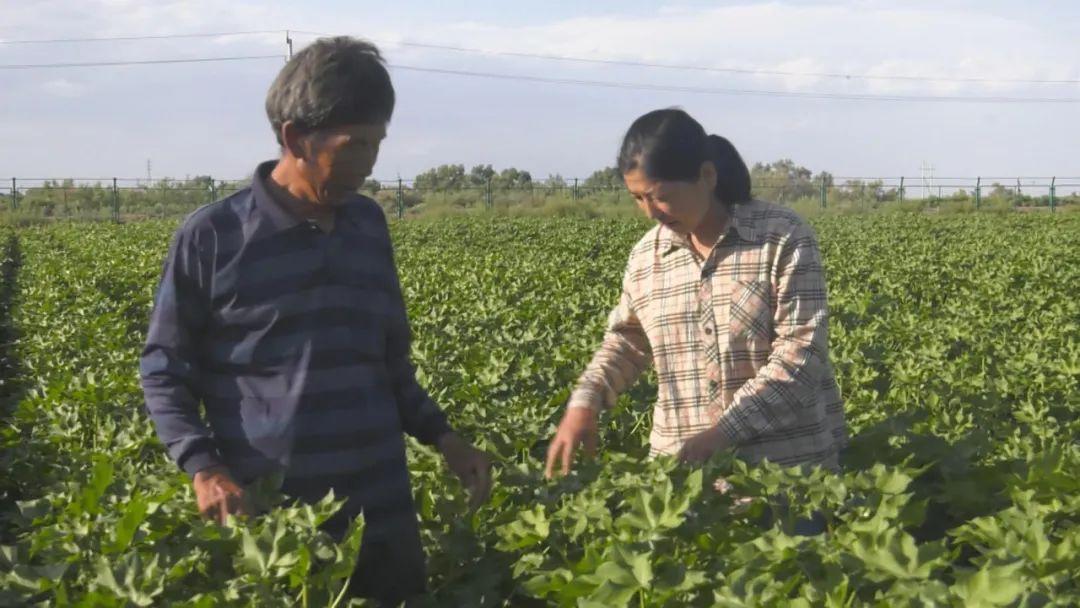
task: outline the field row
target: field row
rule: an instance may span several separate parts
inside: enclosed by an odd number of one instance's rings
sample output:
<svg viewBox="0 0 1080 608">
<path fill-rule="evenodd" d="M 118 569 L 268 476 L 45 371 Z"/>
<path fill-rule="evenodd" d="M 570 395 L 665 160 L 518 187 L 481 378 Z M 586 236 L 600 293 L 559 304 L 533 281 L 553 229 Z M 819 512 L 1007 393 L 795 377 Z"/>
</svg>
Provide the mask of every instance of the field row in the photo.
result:
<svg viewBox="0 0 1080 608">
<path fill-rule="evenodd" d="M 467 517 L 462 494 L 433 451 L 411 442 L 409 454 L 414 490 L 430 564 L 433 606 L 690 606 L 829 605 L 1073 605 L 1080 602 L 1080 445 L 1080 299 L 1080 216 L 969 216 L 939 218 L 899 216 L 825 217 L 814 221 L 826 260 L 831 306 L 831 353 L 847 406 L 853 441 L 839 474 L 800 475 L 772 466 L 751 468 L 725 457 L 698 471 L 644 459 L 656 379 L 648 374 L 603 420 L 601 457 L 559 482 L 543 481 L 541 460 L 570 388 L 599 342 L 630 248 L 648 226 L 629 221 L 465 219 L 394 224 L 395 247 L 414 333 L 419 377 L 461 431 L 497 457 L 496 488 L 489 504 Z M 172 221 L 118 226 L 63 224 L 4 233 L 9 262 L 0 308 L 16 338 L 4 354 L 14 365 L 4 379 L 15 400 L 0 435 L 0 545 L 0 605 L 330 605 L 345 580 L 357 543 L 336 546 L 314 529 L 332 506 L 286 508 L 233 528 L 199 522 L 186 480 L 165 457 L 143 409 L 136 364 Z M 829 533 L 818 537 L 794 537 L 755 523 L 767 505 L 781 501 L 826 514 Z M 709 488 L 723 474 L 751 504 L 743 510 Z"/>
</svg>

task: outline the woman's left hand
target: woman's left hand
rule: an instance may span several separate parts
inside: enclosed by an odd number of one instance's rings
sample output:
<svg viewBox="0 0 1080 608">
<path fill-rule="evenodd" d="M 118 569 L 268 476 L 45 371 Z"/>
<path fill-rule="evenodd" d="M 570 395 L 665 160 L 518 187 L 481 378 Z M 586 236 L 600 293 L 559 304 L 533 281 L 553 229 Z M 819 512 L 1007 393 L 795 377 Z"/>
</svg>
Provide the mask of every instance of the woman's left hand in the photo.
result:
<svg viewBox="0 0 1080 608">
<path fill-rule="evenodd" d="M 730 447 L 727 440 L 717 427 L 712 427 L 693 436 L 684 443 L 677 456 L 680 461 L 692 464 L 700 464 L 708 460 L 717 452 Z"/>
</svg>

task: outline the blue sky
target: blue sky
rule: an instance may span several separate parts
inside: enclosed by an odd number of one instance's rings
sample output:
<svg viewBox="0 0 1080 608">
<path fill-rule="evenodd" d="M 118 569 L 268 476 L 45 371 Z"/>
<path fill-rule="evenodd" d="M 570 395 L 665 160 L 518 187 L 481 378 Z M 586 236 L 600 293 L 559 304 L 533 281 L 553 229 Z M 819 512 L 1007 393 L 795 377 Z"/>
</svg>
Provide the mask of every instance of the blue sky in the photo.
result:
<svg viewBox="0 0 1080 608">
<path fill-rule="evenodd" d="M 917 2 L 593 2 L 264 2 L 87 0 L 79 2 L 0 0 L 0 40 L 293 29 L 358 35 L 376 40 L 394 65 L 553 78 L 626 82 L 671 87 L 890 95 L 1080 98 L 1080 85 L 1001 82 L 867 80 L 686 71 L 589 64 L 417 48 L 400 44 L 410 41 L 503 51 L 799 73 L 834 73 L 961 78 L 1080 80 L 1080 3 L 1061 0 L 1030 3 L 997 1 Z M 814 170 L 827 170 L 839 176 L 917 176 L 923 161 L 934 164 L 937 175 L 1080 175 L 1080 103 L 1014 104 L 854 101 L 605 88 L 452 76 L 393 69 L 399 104 L 375 176 L 384 179 L 407 177 L 439 163 L 487 164 L 530 170 L 534 176 L 583 176 L 611 162 L 622 133 L 635 117 L 657 107 L 683 106 L 711 131 L 729 137 L 749 162 L 790 158 Z M 226 63 L 0 71 L 0 177 L 141 177 L 152 159 L 154 177 L 208 174 L 223 178 L 239 178 L 277 151 L 262 109 L 266 89 L 282 63 L 271 59 Z M 275 54 L 286 51 L 282 34 L 193 39 L 36 45 L 0 44 L 0 65 L 37 63 Z M 296 35 L 297 47 L 314 37 Z"/>
</svg>

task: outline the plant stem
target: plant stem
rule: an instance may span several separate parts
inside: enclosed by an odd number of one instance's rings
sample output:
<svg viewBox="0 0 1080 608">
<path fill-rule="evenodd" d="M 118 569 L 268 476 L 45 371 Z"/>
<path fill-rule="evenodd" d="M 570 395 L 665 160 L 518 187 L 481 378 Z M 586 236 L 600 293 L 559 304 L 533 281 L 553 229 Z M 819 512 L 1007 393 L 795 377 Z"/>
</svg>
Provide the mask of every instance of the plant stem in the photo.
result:
<svg viewBox="0 0 1080 608">
<path fill-rule="evenodd" d="M 345 580 L 343 585 L 338 595 L 330 606 L 330 608 L 337 608 L 344 597 L 349 587 L 350 582 L 352 577 L 351 573 L 350 576 Z"/>
</svg>

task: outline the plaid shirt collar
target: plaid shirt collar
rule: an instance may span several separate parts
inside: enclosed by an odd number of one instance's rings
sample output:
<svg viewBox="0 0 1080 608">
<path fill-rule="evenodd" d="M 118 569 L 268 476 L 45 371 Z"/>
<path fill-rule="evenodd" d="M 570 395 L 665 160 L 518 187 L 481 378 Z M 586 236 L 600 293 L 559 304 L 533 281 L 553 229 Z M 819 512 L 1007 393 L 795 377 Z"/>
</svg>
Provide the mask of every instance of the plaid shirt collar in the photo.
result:
<svg viewBox="0 0 1080 608">
<path fill-rule="evenodd" d="M 751 243 L 759 243 L 758 231 L 753 218 L 752 210 L 753 202 L 732 205 L 727 225 L 718 242 L 733 232 L 744 241 Z M 661 256 L 665 256 L 678 249 L 691 249 L 687 236 L 675 232 L 666 226 L 661 225 L 658 237 Z"/>
</svg>

